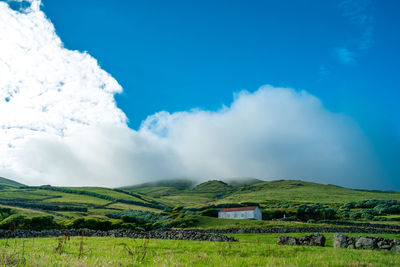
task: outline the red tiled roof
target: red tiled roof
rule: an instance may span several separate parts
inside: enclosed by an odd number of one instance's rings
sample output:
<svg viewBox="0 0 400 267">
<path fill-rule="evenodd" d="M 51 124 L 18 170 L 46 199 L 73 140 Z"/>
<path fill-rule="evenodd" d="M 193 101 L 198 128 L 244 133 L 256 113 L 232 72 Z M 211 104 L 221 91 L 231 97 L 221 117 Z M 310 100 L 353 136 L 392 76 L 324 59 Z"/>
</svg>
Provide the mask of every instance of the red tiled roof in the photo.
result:
<svg viewBox="0 0 400 267">
<path fill-rule="evenodd" d="M 241 211 L 253 210 L 257 208 L 257 206 L 250 206 L 248 207 L 244 207 L 230 208 L 226 208 L 221 210 L 220 212 L 226 212 Z"/>
</svg>

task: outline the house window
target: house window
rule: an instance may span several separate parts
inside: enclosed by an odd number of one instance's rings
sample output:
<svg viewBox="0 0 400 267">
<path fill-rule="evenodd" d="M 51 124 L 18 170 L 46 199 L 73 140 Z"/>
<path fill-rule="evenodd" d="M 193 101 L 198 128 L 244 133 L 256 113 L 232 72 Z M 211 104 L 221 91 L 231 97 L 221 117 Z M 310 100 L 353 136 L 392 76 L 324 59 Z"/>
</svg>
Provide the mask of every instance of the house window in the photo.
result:
<svg viewBox="0 0 400 267">
<path fill-rule="evenodd" d="M 242 212 L 241 215 L 242 219 L 244 216 L 244 214 Z"/>
</svg>

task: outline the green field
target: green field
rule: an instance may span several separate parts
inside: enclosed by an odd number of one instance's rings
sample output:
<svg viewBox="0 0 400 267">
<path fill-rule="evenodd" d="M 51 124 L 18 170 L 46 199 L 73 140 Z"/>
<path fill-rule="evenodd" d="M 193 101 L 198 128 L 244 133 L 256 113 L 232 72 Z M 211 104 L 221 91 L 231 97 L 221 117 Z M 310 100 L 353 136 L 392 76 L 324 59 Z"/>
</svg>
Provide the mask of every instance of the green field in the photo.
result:
<svg viewBox="0 0 400 267">
<path fill-rule="evenodd" d="M 386 251 L 338 249 L 332 247 L 332 234 L 326 234 L 327 240 L 326 247 L 281 246 L 276 244 L 279 234 L 238 234 L 234 235 L 240 242 L 219 242 L 197 241 L 163 240 L 152 239 L 148 240 L 123 238 L 100 237 L 74 237 L 64 243 L 64 239 L 50 238 L 14 239 L 0 240 L 0 265 L 5 266 L 399 266 L 399 253 Z M 399 235 L 384 235 L 388 238 L 399 238 Z M 299 234 L 292 234 L 292 236 L 299 236 Z"/>
<path fill-rule="evenodd" d="M 0 177 L 0 188 L 17 188 L 21 186 L 25 186 L 22 184 L 17 182 L 6 178 Z"/>
<path fill-rule="evenodd" d="M 316 183 L 290 180 L 277 180 L 279 181 L 263 182 L 248 186 L 244 186 L 232 194 L 216 202 L 220 203 L 248 201 L 253 202 L 267 203 L 283 201 L 298 203 L 312 203 L 335 204 L 342 204 L 347 202 L 364 200 L 369 199 L 393 199 L 400 200 L 400 192 L 380 191 L 355 190 L 332 185 L 324 185 Z"/>
<path fill-rule="evenodd" d="M 344 204 L 354 201 L 371 200 L 400 200 L 400 193 L 392 191 L 377 191 L 355 190 L 332 185 L 327 185 L 295 180 L 281 180 L 266 182 L 254 179 L 226 182 L 213 180 L 196 185 L 193 181 L 181 179 L 155 182 L 117 189 L 98 187 L 57 187 L 47 186 L 31 187 L 0 177 L 0 207 L 12 209 L 13 217 L 9 214 L 0 217 L 0 226 L 5 220 L 13 218 L 18 215 L 23 215 L 29 218 L 50 215 L 58 222 L 67 222 L 79 218 L 93 218 L 108 220 L 107 215 L 120 213 L 129 210 L 136 210 L 157 213 L 167 212 L 171 220 L 175 220 L 174 227 L 185 227 L 209 229 L 214 228 L 260 228 L 272 226 L 307 226 L 305 218 L 302 222 L 295 222 L 271 221 L 283 217 L 283 211 L 288 217 L 296 215 L 297 210 L 301 204 L 314 205 L 319 204 L 334 208 L 338 213 Z M 279 212 L 272 217 L 263 221 L 252 221 L 226 220 L 215 218 L 218 210 L 217 205 L 259 205 L 263 212 Z M 369 210 L 361 208 L 352 208 L 347 211 L 351 214 L 344 219 L 348 221 L 357 221 L 400 225 L 398 218 L 400 212 L 382 213 L 372 215 L 362 214 Z M 201 208 L 206 209 L 211 208 L 208 214 L 203 214 Z M 343 219 L 339 213 L 335 219 Z M 141 227 L 150 228 L 142 223 Z M 178 211 L 174 211 L 174 207 L 179 207 Z M 373 222 L 374 217 L 380 217 Z M 4 227 L 9 227 L 7 223 Z"/>
<path fill-rule="evenodd" d="M 294 180 L 283 180 L 264 182 L 254 179 L 237 182 L 209 181 L 197 185 L 189 180 L 175 180 L 150 183 L 117 189 L 97 187 L 56 187 L 48 186 L 30 187 L 0 177 L 0 229 L 23 229 L 27 230 L 88 228 L 96 230 L 124 229 L 145 230 L 165 228 L 218 229 L 238 228 L 299 227 L 316 227 L 349 226 L 356 223 L 355 227 L 372 227 L 389 230 L 400 229 L 400 192 L 378 191 L 356 190 L 341 187 Z M 125 238 L 97 237 L 89 238 L 74 237 L 67 241 L 55 238 L 7 239 L 0 240 L 0 266 L 188 266 L 397 266 L 400 254 L 387 251 L 367 251 L 336 249 L 332 247 L 332 234 L 326 234 L 328 247 L 296 247 L 275 245 L 279 234 L 234 234 L 240 242 L 230 243 L 166 240 L 137 240 Z M 263 213 L 263 221 L 224 219 L 215 218 L 222 207 L 258 205 Z M 394 234 L 381 236 L 389 238 L 400 238 Z M 305 234 L 291 234 L 298 237 Z"/>
<path fill-rule="evenodd" d="M 400 200 L 400 192 L 388 191 L 378 191 L 358 190 L 350 189 L 333 185 L 325 185 L 316 183 L 294 180 L 280 180 L 265 182 L 253 179 L 251 184 L 234 186 L 220 181 L 213 180 L 198 185 L 194 187 L 182 187 L 176 188 L 173 184 L 169 186 L 165 183 L 162 187 L 145 184 L 143 186 L 129 187 L 125 189 L 126 191 L 148 194 L 156 197 L 157 201 L 163 202 L 172 205 L 199 206 L 208 204 L 229 203 L 252 202 L 261 204 L 280 203 L 280 202 L 301 204 L 310 203 L 334 204 L 338 205 L 353 201 L 358 201 L 370 199 L 391 199 Z"/>
</svg>

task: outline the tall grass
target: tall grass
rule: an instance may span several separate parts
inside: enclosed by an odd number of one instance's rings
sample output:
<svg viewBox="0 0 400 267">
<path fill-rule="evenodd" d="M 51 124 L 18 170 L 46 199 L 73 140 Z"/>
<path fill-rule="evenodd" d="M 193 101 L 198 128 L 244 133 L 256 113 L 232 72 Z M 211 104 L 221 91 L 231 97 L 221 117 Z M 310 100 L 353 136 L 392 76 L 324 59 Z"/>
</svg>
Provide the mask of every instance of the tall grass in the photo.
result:
<svg viewBox="0 0 400 267">
<path fill-rule="evenodd" d="M 400 253 L 385 251 L 338 249 L 332 247 L 332 234 L 326 234 L 327 240 L 327 247 L 316 247 L 282 246 L 276 244 L 278 234 L 237 234 L 238 242 L 231 243 L 217 242 L 170 240 L 155 240 L 103 237 L 71 237 L 68 241 L 62 240 L 62 250 L 57 251 L 58 239 L 52 238 L 20 239 L 9 239 L 9 246 L 5 246 L 7 240 L 0 240 L 0 266 L 399 266 Z M 400 235 L 383 235 L 387 238 L 400 238 Z M 298 236 L 304 234 L 292 234 Z"/>
</svg>

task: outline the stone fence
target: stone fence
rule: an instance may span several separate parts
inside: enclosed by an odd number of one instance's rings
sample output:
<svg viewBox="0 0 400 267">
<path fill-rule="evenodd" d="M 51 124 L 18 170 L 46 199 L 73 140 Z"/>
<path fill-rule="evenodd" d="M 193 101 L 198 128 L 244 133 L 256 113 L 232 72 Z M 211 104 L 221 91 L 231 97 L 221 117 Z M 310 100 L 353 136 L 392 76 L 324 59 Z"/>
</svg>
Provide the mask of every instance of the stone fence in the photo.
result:
<svg viewBox="0 0 400 267">
<path fill-rule="evenodd" d="M 314 233 L 314 234 L 302 236 L 303 237 L 298 238 L 282 235 L 278 238 L 278 242 L 276 242 L 280 245 L 290 245 L 311 246 L 320 246 L 324 247 L 325 245 L 326 238 L 322 235 L 318 233 Z"/>
<path fill-rule="evenodd" d="M 14 231 L 4 230 L 0 230 L 0 238 L 24 238 L 47 237 L 70 236 L 77 236 L 100 237 L 124 237 L 128 238 L 151 239 L 162 239 L 185 240 L 207 241 L 226 242 L 232 242 L 237 241 L 235 238 L 226 236 L 221 234 L 212 234 L 200 231 L 192 230 L 170 230 L 148 231 L 137 231 L 118 229 L 119 230 L 101 231 L 86 229 L 72 229 L 70 230 L 45 230 L 41 231 L 19 230 Z"/>
<path fill-rule="evenodd" d="M 267 228 L 240 228 L 218 229 L 197 229 L 195 230 L 209 233 L 232 234 L 257 233 L 319 233 L 335 233 L 339 232 L 344 233 L 359 233 L 382 234 L 400 234 L 400 230 L 388 229 L 365 228 L 363 227 L 269 227 Z"/>
<path fill-rule="evenodd" d="M 373 249 L 388 250 L 398 252 L 400 252 L 400 239 L 385 239 L 381 237 L 350 237 L 341 233 L 335 233 L 333 237 L 333 246 L 336 248 L 359 249 Z M 278 238 L 277 244 L 282 245 L 314 246 L 325 246 L 325 242 L 326 240 L 324 236 L 318 233 L 315 233 L 310 235 L 306 235 L 298 238 L 282 235 Z"/>
<path fill-rule="evenodd" d="M 393 251 L 400 252 L 400 239 L 385 239 L 381 237 L 349 237 L 346 235 L 339 233 L 335 233 L 333 239 L 333 243 L 334 247 L 340 248 L 359 249 L 376 249 L 389 250 Z"/>
</svg>

